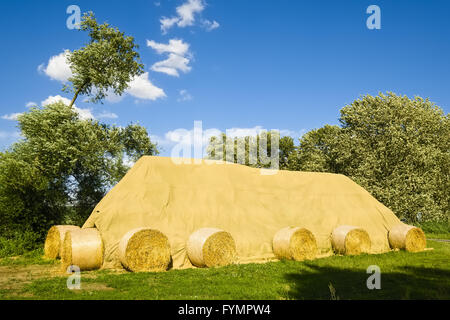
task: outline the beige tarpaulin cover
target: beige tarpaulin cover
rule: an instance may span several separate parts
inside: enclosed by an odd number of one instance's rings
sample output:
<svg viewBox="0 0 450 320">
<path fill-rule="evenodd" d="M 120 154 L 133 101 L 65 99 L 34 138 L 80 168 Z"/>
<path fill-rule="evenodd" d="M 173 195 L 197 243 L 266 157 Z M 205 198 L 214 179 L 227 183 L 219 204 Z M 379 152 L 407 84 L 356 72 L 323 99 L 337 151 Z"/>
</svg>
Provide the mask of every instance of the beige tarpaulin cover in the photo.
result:
<svg viewBox="0 0 450 320">
<path fill-rule="evenodd" d="M 330 238 L 333 229 L 341 225 L 359 226 L 367 231 L 372 241 L 372 253 L 389 251 L 388 229 L 401 223 L 394 213 L 375 199 L 364 189 L 347 177 L 335 174 L 286 171 L 280 171 L 272 175 L 262 175 L 261 170 L 237 164 L 223 163 L 175 164 L 171 158 L 145 156 L 141 158 L 115 187 L 97 205 L 83 227 L 96 227 L 100 231 L 105 247 L 104 268 L 120 267 L 117 251 L 120 239 L 131 229 L 145 227 L 159 230 L 167 236 L 170 242 L 174 268 L 192 267 L 186 252 L 186 243 L 190 234 L 200 228 L 209 227 L 222 229 L 230 233 L 235 239 L 239 263 L 268 261 L 275 259 L 272 249 L 272 239 L 276 232 L 288 226 L 297 226 L 307 228 L 315 235 L 321 256 L 332 254 Z"/>
</svg>

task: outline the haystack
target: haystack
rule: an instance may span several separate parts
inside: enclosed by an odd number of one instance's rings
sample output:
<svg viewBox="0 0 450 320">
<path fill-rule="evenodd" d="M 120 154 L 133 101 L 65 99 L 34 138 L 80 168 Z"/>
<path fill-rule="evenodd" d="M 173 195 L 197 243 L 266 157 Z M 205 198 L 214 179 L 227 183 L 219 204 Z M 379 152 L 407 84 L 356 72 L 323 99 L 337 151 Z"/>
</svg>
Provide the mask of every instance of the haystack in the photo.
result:
<svg viewBox="0 0 450 320">
<path fill-rule="evenodd" d="M 393 227 L 389 232 L 389 240 L 390 244 L 393 249 L 400 249 L 412 252 L 418 252 L 424 250 L 426 246 L 426 237 L 423 231 L 419 228 L 414 226 L 404 224 L 400 224 Z"/>
<path fill-rule="evenodd" d="M 388 230 L 401 223 L 393 212 L 379 202 L 365 190 L 346 176 L 327 173 L 280 171 L 272 175 L 262 175 L 259 169 L 236 164 L 202 162 L 198 164 L 192 160 L 190 164 L 173 162 L 171 158 L 145 156 L 138 161 L 123 178 L 97 205 L 82 228 L 95 227 L 101 234 L 105 247 L 105 257 L 103 268 L 122 267 L 118 252 L 119 242 L 129 230 L 142 227 L 149 227 L 165 234 L 169 240 L 174 269 L 194 267 L 187 253 L 187 243 L 191 234 L 199 229 L 211 227 L 224 230 L 233 236 L 236 247 L 236 263 L 263 262 L 278 259 L 273 250 L 273 237 L 279 230 L 288 226 L 300 226 L 313 233 L 317 243 L 319 257 L 334 254 L 330 236 L 335 228 L 342 225 L 358 226 L 367 232 L 371 241 L 370 253 L 389 252 Z"/>
<path fill-rule="evenodd" d="M 92 270 L 100 268 L 103 262 L 103 252 L 104 254 L 102 239 L 98 230 L 94 228 L 84 228 L 86 229 L 74 230 L 66 232 L 65 237 L 63 242 L 61 259 L 63 272 L 71 265 L 78 266 L 82 270 Z"/>
<path fill-rule="evenodd" d="M 192 264 L 198 267 L 212 267 L 229 265 L 235 261 L 236 255 L 236 246 L 233 237 L 228 232 L 215 228 L 202 228 L 191 234 L 187 243 L 187 253 Z"/>
<path fill-rule="evenodd" d="M 61 257 L 62 245 L 65 235 L 66 231 L 79 230 L 81 227 L 70 225 L 55 225 L 50 228 L 47 234 L 44 246 L 44 254 L 46 258 L 55 259 Z"/>
<path fill-rule="evenodd" d="M 308 229 L 297 227 L 286 227 L 276 233 L 273 240 L 273 250 L 275 255 L 280 259 L 287 259 L 301 261 L 306 259 L 310 260 L 315 258 L 318 252 L 317 244 L 314 236 Z"/>
<path fill-rule="evenodd" d="M 340 254 L 349 255 L 357 255 L 363 253 L 369 253 L 371 248 L 371 241 L 369 236 L 367 232 L 363 229 L 359 227 L 354 226 L 350 226 L 344 225 L 345 226 L 340 226 L 333 230 L 332 237 L 332 244 L 334 249 L 336 253 Z"/>
<path fill-rule="evenodd" d="M 119 244 L 119 257 L 122 264 L 127 270 L 135 272 L 146 271 L 163 271 L 167 269 L 171 261 L 169 241 L 165 235 L 157 230 L 146 228 L 138 228 L 128 231 L 122 238 Z"/>
</svg>

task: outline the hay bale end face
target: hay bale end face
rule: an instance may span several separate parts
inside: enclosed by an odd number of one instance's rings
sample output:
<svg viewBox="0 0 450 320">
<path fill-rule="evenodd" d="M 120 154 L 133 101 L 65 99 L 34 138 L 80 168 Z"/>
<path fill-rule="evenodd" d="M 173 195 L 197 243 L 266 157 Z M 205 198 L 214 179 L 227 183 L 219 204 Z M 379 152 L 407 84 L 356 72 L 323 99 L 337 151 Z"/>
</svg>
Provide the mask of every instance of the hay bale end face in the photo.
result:
<svg viewBox="0 0 450 320">
<path fill-rule="evenodd" d="M 273 253 L 280 259 L 286 259 L 299 261 L 306 260 L 310 260 L 315 258 L 318 252 L 316 240 L 312 232 L 304 228 L 296 227 L 287 227 L 278 231 L 273 238 Z"/>
<path fill-rule="evenodd" d="M 371 242 L 370 238 L 368 234 L 364 229 L 354 226 L 340 226 L 333 230 L 331 238 L 332 242 L 333 249 L 336 253 L 346 255 L 357 255 L 363 253 L 369 253 L 371 248 Z"/>
<path fill-rule="evenodd" d="M 423 251 L 426 247 L 426 237 L 422 229 L 418 228 L 414 226 L 404 224 L 400 224 L 395 226 L 390 230 L 388 235 L 389 241 L 391 248 L 396 249 L 400 249 L 405 250 L 411 252 L 416 252 Z"/>
<path fill-rule="evenodd" d="M 98 269 L 102 266 L 103 260 L 103 252 L 104 252 L 102 239 L 98 230 L 94 228 L 88 228 L 84 229 L 74 230 L 66 232 L 65 237 L 63 242 L 61 260 L 64 272 L 68 266 L 73 265 L 78 266 L 82 270 L 91 270 Z"/>
<path fill-rule="evenodd" d="M 231 234 L 220 229 L 212 228 L 202 228 L 191 234 L 187 243 L 187 250 L 188 256 L 192 264 L 198 267 L 211 267 L 228 265 L 234 263 L 236 256 L 236 247 L 235 242 Z"/>
<path fill-rule="evenodd" d="M 55 259 L 61 256 L 62 248 L 62 244 L 64 240 L 65 235 L 67 231 L 76 230 L 81 229 L 77 226 L 69 225 L 55 225 L 50 228 L 47 234 L 44 246 L 44 254 L 46 258 Z"/>
<path fill-rule="evenodd" d="M 119 257 L 122 264 L 127 270 L 135 272 L 154 271 L 166 271 L 171 261 L 171 251 L 169 242 L 167 237 L 162 233 L 160 231 L 147 228 L 138 228 L 128 231 L 122 238 L 119 244 Z"/>
</svg>

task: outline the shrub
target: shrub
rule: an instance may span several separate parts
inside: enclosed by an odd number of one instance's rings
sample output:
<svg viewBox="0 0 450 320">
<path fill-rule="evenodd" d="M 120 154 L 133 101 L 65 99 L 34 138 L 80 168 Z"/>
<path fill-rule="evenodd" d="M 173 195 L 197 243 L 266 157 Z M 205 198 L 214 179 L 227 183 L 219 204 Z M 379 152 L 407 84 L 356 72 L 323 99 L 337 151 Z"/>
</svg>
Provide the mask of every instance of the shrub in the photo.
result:
<svg viewBox="0 0 450 320">
<path fill-rule="evenodd" d="M 42 247 L 42 236 L 36 233 L 29 231 L 23 232 L 16 232 L 8 237 L 0 236 L 0 258 L 22 255 L 28 252 L 43 248 Z"/>
</svg>

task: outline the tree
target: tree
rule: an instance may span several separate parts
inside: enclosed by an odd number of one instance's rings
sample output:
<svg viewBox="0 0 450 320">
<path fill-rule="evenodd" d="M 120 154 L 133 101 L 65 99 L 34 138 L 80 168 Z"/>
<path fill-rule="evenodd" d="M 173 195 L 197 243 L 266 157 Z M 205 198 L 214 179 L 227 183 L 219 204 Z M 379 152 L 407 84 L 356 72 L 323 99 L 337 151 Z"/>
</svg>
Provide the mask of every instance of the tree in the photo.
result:
<svg viewBox="0 0 450 320">
<path fill-rule="evenodd" d="M 293 138 L 288 136 L 284 136 L 280 138 L 279 143 L 279 162 L 280 160 L 279 167 L 281 169 L 288 169 L 289 159 L 296 149 Z"/>
<path fill-rule="evenodd" d="M 295 157 L 291 157 L 290 168 L 298 170 L 326 171 L 345 174 L 364 187 L 380 201 L 394 211 L 400 217 L 415 223 L 420 217 L 424 220 L 448 220 L 450 212 L 450 118 L 437 106 L 428 100 L 417 97 L 413 99 L 389 93 L 374 97 L 369 95 L 365 96 L 342 109 L 340 121 L 343 128 L 328 126 L 307 133 L 300 141 L 300 146 Z"/>
<path fill-rule="evenodd" d="M 278 161 L 279 169 L 286 169 L 289 156 L 295 149 L 293 138 L 285 136 L 280 138 L 280 133 L 274 130 L 267 132 L 261 132 L 255 136 L 237 137 L 227 137 L 224 133 L 220 136 L 212 137 L 207 148 L 207 159 L 223 160 L 235 163 L 239 163 L 258 168 L 268 168 L 272 166 L 274 160 Z M 272 146 L 272 142 L 278 143 L 278 148 Z"/>
<path fill-rule="evenodd" d="M 18 120 L 23 139 L 13 145 L 5 152 L 0 154 L 0 213 L 1 233 L 26 229 L 43 234 L 51 225 L 65 223 L 82 223 L 91 212 L 93 208 L 109 189 L 120 180 L 129 168 L 127 162 L 136 160 L 143 155 L 153 155 L 158 153 L 156 146 L 150 141 L 146 129 L 136 124 L 131 124 L 124 128 L 106 125 L 92 120 L 80 120 L 77 113 L 70 107 L 61 102 L 40 108 L 35 107 L 20 116 Z"/>
<path fill-rule="evenodd" d="M 413 99 L 389 93 L 373 97 L 368 95 L 341 110 L 342 135 L 340 135 L 339 161 L 343 167 L 343 173 L 352 177 L 401 217 L 415 223 L 420 215 L 423 219 L 434 220 L 447 219 L 450 212 L 450 129 L 449 114 L 445 115 L 443 110 L 428 100 L 417 97 Z"/>
<path fill-rule="evenodd" d="M 325 125 L 324 127 L 307 132 L 299 139 L 300 143 L 298 147 L 294 151 L 290 153 L 287 162 L 287 168 L 290 170 L 306 171 L 323 172 L 338 172 L 340 171 L 336 162 L 335 147 L 339 142 L 338 138 L 341 128 L 338 126 Z"/>
<path fill-rule="evenodd" d="M 68 55 L 68 60 L 73 75 L 69 79 L 71 86 L 66 86 L 62 89 L 67 92 L 73 92 L 74 96 L 70 104 L 72 106 L 80 94 L 90 96 L 92 102 L 96 103 L 104 99 L 107 93 L 112 91 L 117 95 L 121 95 L 128 87 L 130 81 L 136 76 L 143 74 L 143 66 L 140 62 L 140 56 L 136 50 L 139 46 L 134 43 L 134 38 L 130 36 L 126 36 L 116 28 L 110 27 L 108 23 L 98 24 L 93 13 L 83 14 L 80 30 L 89 32 L 90 42 L 82 48 L 74 51 Z"/>
</svg>

